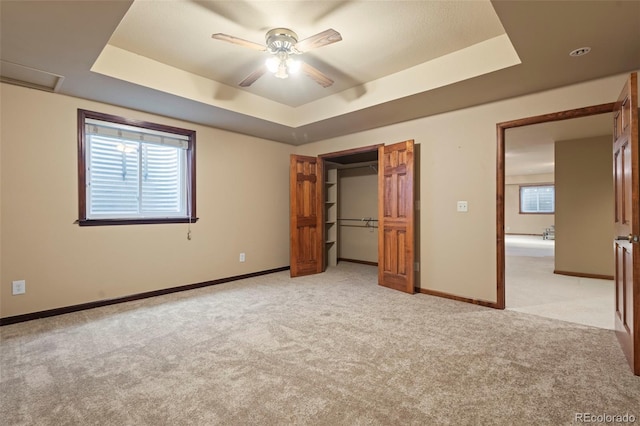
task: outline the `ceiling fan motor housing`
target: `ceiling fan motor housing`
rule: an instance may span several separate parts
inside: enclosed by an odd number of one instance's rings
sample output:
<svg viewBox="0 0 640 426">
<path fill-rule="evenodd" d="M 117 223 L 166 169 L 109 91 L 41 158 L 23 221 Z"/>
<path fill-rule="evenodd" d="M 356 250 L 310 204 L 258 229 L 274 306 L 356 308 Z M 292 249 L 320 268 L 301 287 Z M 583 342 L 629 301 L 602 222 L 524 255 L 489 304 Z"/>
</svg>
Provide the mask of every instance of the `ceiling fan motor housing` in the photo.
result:
<svg viewBox="0 0 640 426">
<path fill-rule="evenodd" d="M 295 45 L 298 41 L 298 35 L 293 31 L 286 28 L 276 28 L 267 32 L 265 39 L 268 51 L 273 54 L 277 54 L 279 52 L 285 52 L 289 54 L 298 54 L 297 50 L 295 49 Z"/>
</svg>

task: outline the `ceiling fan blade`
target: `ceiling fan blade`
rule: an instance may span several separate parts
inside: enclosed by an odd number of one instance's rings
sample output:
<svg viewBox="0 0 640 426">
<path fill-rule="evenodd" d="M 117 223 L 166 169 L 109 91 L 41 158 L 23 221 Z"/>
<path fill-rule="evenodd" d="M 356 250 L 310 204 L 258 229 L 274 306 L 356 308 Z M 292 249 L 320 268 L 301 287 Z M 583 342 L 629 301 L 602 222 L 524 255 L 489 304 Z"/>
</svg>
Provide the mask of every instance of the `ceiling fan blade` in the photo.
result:
<svg viewBox="0 0 640 426">
<path fill-rule="evenodd" d="M 263 75 L 265 74 L 266 70 L 266 66 L 263 65 L 257 69 L 249 75 L 243 80 L 239 83 L 239 86 L 244 87 L 248 87 L 251 85 L 258 79 Z"/>
<path fill-rule="evenodd" d="M 341 34 L 331 28 L 320 33 L 300 41 L 295 45 L 295 49 L 301 53 L 337 42 L 342 40 Z"/>
<path fill-rule="evenodd" d="M 301 71 L 303 72 L 317 83 L 326 88 L 332 85 L 334 81 L 320 71 L 305 62 L 301 62 Z"/>
<path fill-rule="evenodd" d="M 233 36 L 221 33 L 215 33 L 217 34 L 212 34 L 212 38 L 228 42 L 249 48 L 256 50 L 262 51 L 266 51 L 266 46 Z"/>
</svg>

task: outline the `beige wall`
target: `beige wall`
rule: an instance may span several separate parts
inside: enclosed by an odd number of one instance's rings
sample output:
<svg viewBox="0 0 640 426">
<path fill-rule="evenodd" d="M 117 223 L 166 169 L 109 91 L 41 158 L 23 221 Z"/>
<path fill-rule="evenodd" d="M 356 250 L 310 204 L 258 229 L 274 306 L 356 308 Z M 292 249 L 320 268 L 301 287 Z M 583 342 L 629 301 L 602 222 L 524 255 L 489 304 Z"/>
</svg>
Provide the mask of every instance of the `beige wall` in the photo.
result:
<svg viewBox="0 0 640 426">
<path fill-rule="evenodd" d="M 544 183 L 553 183 L 555 178 L 554 173 L 547 173 L 543 174 L 519 175 L 505 176 L 505 184 L 508 185 L 533 184 Z"/>
<path fill-rule="evenodd" d="M 1 266 L 0 315 L 4 317 L 268 269 L 288 265 L 288 153 L 313 155 L 375 144 L 414 139 L 419 146 L 416 150 L 420 167 L 418 187 L 419 210 L 418 258 L 422 272 L 415 283 L 424 288 L 474 299 L 496 302 L 496 123 L 541 114 L 615 101 L 627 76 L 621 75 L 424 118 L 297 147 L 298 148 L 104 104 L 0 84 L 2 102 L 0 143 L 1 199 Z M 76 118 L 77 107 L 194 129 L 198 131 L 198 215 L 202 220 L 193 226 L 193 241 L 186 241 L 186 225 L 153 225 L 81 228 L 72 223 L 77 219 Z M 27 295 L 10 296 L 11 280 L 27 279 Z M 460 214 L 455 211 L 457 199 L 469 201 L 469 212 Z M 247 252 L 247 263 L 238 263 L 238 252 Z"/>
<path fill-rule="evenodd" d="M 421 277 L 416 284 L 423 288 L 469 298 L 496 302 L 496 123 L 537 115 L 615 101 L 627 76 L 620 75 L 558 89 L 424 118 L 300 146 L 296 153 L 313 155 L 381 143 L 391 143 L 413 138 L 420 147 L 419 217 L 420 227 L 419 241 Z M 457 200 L 468 200 L 469 209 L 468 213 L 456 213 Z"/>
<path fill-rule="evenodd" d="M 614 213 L 613 209 L 614 201 L 612 171 L 612 160 L 611 135 L 586 139 L 559 141 L 555 143 L 556 193 L 556 234 L 555 269 L 559 271 L 612 276 L 614 272 L 612 244 Z"/>
<path fill-rule="evenodd" d="M 378 215 L 377 208 L 377 198 L 378 188 L 377 173 L 369 167 L 363 168 L 343 169 L 338 171 L 339 179 L 338 184 L 339 196 L 339 218 L 359 218 L 370 217 L 377 219 Z M 339 245 L 339 257 L 343 258 L 374 262 L 378 262 L 377 239 L 378 235 L 377 228 L 364 228 L 365 222 L 342 221 L 340 224 L 338 241 Z M 378 222 L 373 222 L 373 223 L 376 227 Z"/>
<path fill-rule="evenodd" d="M 510 176 L 505 178 L 505 232 L 508 234 L 532 234 L 541 235 L 545 229 L 554 225 L 554 214 L 520 214 L 519 195 L 520 185 L 543 184 L 554 183 L 554 174 L 549 174 L 521 175 L 515 176 Z"/>
<path fill-rule="evenodd" d="M 0 90 L 2 102 L 0 143 L 1 163 L 0 231 L 1 269 L 0 316 L 5 317 L 227 277 L 289 265 L 288 194 L 288 169 L 291 146 L 95 102 L 2 84 Z M 186 239 L 187 224 L 80 227 L 74 223 L 78 215 L 76 113 L 79 108 L 197 130 L 197 214 L 200 219 L 193 227 L 192 241 Z M 11 281 L 26 279 L 26 295 L 11 296 Z M 246 263 L 238 263 L 239 252 L 246 252 Z"/>
</svg>

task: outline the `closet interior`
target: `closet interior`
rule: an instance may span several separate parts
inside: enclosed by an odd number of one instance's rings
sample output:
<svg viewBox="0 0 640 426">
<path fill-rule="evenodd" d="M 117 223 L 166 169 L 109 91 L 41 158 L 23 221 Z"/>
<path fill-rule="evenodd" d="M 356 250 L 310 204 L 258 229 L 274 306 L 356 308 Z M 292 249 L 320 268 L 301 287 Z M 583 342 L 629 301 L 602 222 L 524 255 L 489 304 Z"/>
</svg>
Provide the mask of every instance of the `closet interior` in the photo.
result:
<svg viewBox="0 0 640 426">
<path fill-rule="evenodd" d="M 325 210 L 324 236 L 325 242 L 325 267 L 336 266 L 339 261 L 348 261 L 376 265 L 378 258 L 378 213 L 377 209 L 378 199 L 378 157 L 376 151 L 347 155 L 324 160 Z"/>
</svg>

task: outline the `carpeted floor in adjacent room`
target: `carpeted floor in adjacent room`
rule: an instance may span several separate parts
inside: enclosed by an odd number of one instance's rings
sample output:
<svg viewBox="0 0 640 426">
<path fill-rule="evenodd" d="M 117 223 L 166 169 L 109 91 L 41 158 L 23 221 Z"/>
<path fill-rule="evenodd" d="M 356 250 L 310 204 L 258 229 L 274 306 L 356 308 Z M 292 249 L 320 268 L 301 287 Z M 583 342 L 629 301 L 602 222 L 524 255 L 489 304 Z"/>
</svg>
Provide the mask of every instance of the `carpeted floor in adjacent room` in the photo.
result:
<svg viewBox="0 0 640 426">
<path fill-rule="evenodd" d="M 511 311 L 501 311 L 419 294 L 410 295 L 376 286 L 376 267 L 344 263 L 319 275 L 292 279 L 284 272 L 187 292 L 1 327 L 0 390 L 1 423 L 5 425 L 234 425 L 255 424 L 384 425 L 417 424 L 486 425 L 573 424 L 576 413 L 609 414 L 631 414 L 640 417 L 640 378 L 632 375 L 612 331 Z"/>
</svg>

